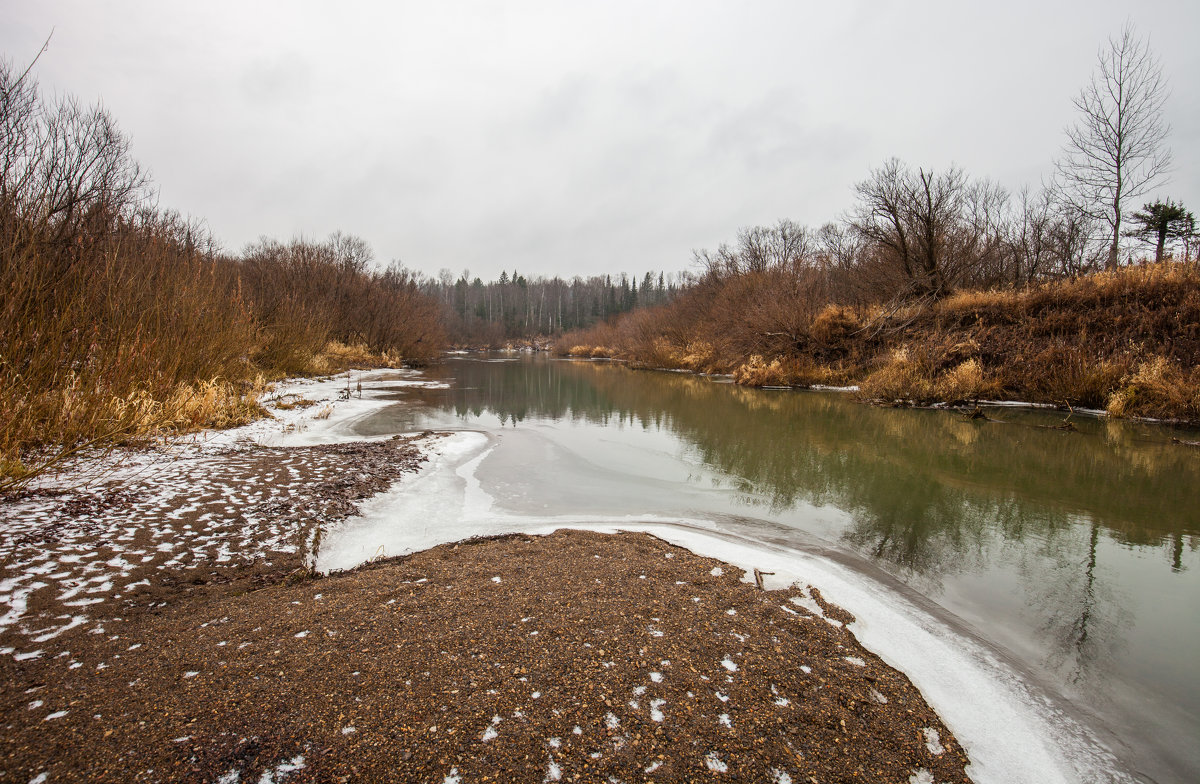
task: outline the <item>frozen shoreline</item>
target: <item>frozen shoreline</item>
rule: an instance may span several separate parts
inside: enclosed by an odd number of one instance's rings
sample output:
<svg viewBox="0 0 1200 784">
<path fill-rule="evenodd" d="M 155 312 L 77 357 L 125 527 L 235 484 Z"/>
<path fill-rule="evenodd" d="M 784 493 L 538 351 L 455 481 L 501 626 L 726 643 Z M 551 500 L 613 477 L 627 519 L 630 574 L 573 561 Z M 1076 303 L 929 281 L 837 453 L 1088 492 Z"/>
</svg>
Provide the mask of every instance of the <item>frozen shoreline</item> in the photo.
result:
<svg viewBox="0 0 1200 784">
<path fill-rule="evenodd" d="M 315 565 L 323 572 L 346 570 L 376 557 L 401 555 L 472 537 L 512 533 L 543 535 L 568 527 L 612 533 L 623 531 L 647 532 L 703 556 L 719 559 L 745 570 L 750 581 L 755 568 L 776 574 L 766 578 L 768 589 L 795 584 L 816 586 L 828 600 L 854 613 L 858 621 L 850 627 L 862 644 L 912 680 L 966 748 L 972 762 L 969 772 L 976 782 L 1116 782 L 1133 780 L 1121 773 L 1115 756 L 1079 724 L 1056 709 L 1047 697 L 1034 693 L 1011 668 L 976 641 L 966 638 L 888 587 L 831 560 L 806 552 L 758 542 L 719 531 L 713 522 L 701 519 L 581 515 L 521 516 L 497 508 L 475 473 L 496 446 L 485 433 L 466 431 L 449 434 L 435 445 L 423 470 L 362 505 L 362 514 L 327 532 Z"/>
<path fill-rule="evenodd" d="M 751 574 L 755 568 L 776 573 L 766 580 L 771 589 L 793 583 L 813 586 L 858 618 L 850 628 L 864 645 L 911 679 L 967 750 L 972 762 L 969 772 L 977 782 L 1112 782 L 1132 780 L 1119 773 L 1115 757 L 1075 721 L 1059 712 L 1046 697 L 1033 692 L 1016 673 L 981 644 L 963 636 L 887 586 L 830 559 L 802 551 L 759 542 L 721 531 L 711 519 L 649 516 L 519 515 L 497 508 L 477 473 L 497 444 L 485 433 L 462 430 L 428 442 L 425 466 L 387 491 L 362 503 L 360 514 L 326 530 L 314 565 L 325 572 L 348 569 L 376 557 L 398 555 L 472 537 L 509 533 L 547 534 L 566 527 L 604 532 L 645 531 L 696 553 L 735 565 Z M 414 371 L 384 370 L 355 373 L 350 384 L 363 383 L 362 394 L 340 399 L 347 377 L 283 382 L 273 396 L 300 395 L 321 405 L 274 412 L 276 417 L 224 432 L 200 434 L 153 453 L 135 453 L 105 477 L 153 473 L 156 464 L 172 455 L 212 454 L 245 446 L 307 446 L 391 438 L 391 433 L 371 439 L 354 433 L 355 423 L 394 403 L 387 391 L 396 387 L 446 387 Z"/>
</svg>

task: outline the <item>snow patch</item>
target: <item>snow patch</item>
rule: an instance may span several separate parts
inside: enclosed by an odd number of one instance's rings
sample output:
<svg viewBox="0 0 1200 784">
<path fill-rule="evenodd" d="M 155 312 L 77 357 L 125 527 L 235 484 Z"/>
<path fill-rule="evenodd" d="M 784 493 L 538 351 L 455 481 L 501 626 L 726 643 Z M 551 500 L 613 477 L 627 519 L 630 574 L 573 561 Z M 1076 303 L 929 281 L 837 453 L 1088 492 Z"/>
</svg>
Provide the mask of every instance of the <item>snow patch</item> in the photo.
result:
<svg viewBox="0 0 1200 784">
<path fill-rule="evenodd" d="M 561 778 L 561 770 L 551 755 L 548 759 L 547 771 L 545 776 L 543 782 L 559 781 Z"/>
<path fill-rule="evenodd" d="M 909 784 L 935 784 L 932 774 L 927 769 L 921 768 L 915 771 L 909 778 Z"/>
</svg>

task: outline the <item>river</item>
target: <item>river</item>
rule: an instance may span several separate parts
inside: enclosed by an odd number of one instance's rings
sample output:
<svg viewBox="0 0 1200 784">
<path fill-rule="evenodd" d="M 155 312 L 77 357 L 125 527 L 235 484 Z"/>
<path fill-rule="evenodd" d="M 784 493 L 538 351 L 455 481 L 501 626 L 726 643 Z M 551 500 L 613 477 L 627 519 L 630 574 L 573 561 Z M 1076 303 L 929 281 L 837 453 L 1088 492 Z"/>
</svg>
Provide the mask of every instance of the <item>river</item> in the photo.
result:
<svg viewBox="0 0 1200 784">
<path fill-rule="evenodd" d="M 858 404 L 844 393 L 740 388 L 724 381 L 668 372 L 635 371 L 609 362 L 557 360 L 538 355 L 456 355 L 428 372 L 446 388 L 396 388 L 393 404 L 355 423 L 355 433 L 366 436 L 425 429 L 479 431 L 493 443 L 472 474 L 497 508 L 516 515 L 699 520 L 727 534 L 807 550 L 881 579 L 1007 662 L 1051 702 L 1097 734 L 1138 781 L 1200 781 L 1200 448 L 1173 442 L 1200 440 L 1198 433 L 1075 415 L 1073 431 L 1059 429 L 1064 412 L 988 407 L 988 420 L 973 420 L 953 411 L 888 409 Z"/>
</svg>

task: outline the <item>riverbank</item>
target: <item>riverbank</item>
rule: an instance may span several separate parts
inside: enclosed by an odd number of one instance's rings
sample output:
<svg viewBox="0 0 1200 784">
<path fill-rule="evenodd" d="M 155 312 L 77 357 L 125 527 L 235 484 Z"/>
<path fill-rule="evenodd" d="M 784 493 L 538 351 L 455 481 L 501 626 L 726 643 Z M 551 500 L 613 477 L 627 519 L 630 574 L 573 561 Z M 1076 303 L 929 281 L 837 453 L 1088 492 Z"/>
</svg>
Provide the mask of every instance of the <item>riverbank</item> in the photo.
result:
<svg viewBox="0 0 1200 784">
<path fill-rule="evenodd" d="M 255 781 L 265 774 L 292 781 L 384 780 L 415 781 L 692 780 L 723 775 L 732 780 L 793 781 L 966 781 L 966 758 L 954 738 L 905 677 L 862 648 L 841 621 L 846 614 L 801 590 L 762 591 L 739 580 L 739 571 L 643 534 L 605 535 L 575 531 L 534 538 L 520 536 L 453 544 L 331 577 L 275 583 L 239 596 L 196 590 L 163 608 L 108 620 L 101 634 L 73 634 L 48 643 L 45 655 L 26 661 L 2 658 L 7 727 L 1 760 L 11 780 L 82 781 Z"/>
<path fill-rule="evenodd" d="M 544 536 L 510 536 L 443 545 L 325 578 L 309 569 L 325 533 L 405 475 L 425 469 L 438 435 L 347 440 L 333 425 L 380 405 L 390 389 L 424 383 L 408 374 L 370 374 L 368 399 L 332 400 L 338 381 L 306 382 L 276 400 L 280 422 L 256 424 L 194 444 L 133 454 L 107 476 L 81 483 L 69 474 L 10 499 L 0 518 L 4 615 L 0 622 L 0 694 L 6 718 L 0 769 L 12 781 L 254 781 L 267 774 L 278 780 L 592 780 L 596 776 L 673 781 L 723 774 L 745 780 L 966 780 L 964 751 L 905 676 L 862 647 L 844 624 L 853 618 L 805 588 L 759 589 L 736 568 L 646 535 L 564 531 Z"/>
<path fill-rule="evenodd" d="M 1194 264 L 1165 263 L 1128 268 L 1014 290 L 960 292 L 936 302 L 892 308 L 828 306 L 816 312 L 788 312 L 788 324 L 774 322 L 782 315 L 749 307 L 731 310 L 720 289 L 700 287 L 672 305 L 627 316 L 609 325 L 564 336 L 555 346 L 559 355 L 621 358 L 636 366 L 730 374 L 737 383 L 749 386 L 855 386 L 859 397 L 873 402 L 921 404 L 982 400 L 1017 401 L 1103 410 L 1113 417 L 1144 417 L 1195 424 L 1200 421 L 1200 269 Z"/>
<path fill-rule="evenodd" d="M 460 656 L 439 678 L 449 678 L 437 696 L 454 694 L 465 702 L 473 687 L 448 673 L 479 667 L 475 683 L 481 684 L 491 652 L 480 645 L 489 633 L 474 620 L 476 614 L 497 612 L 487 600 L 501 595 L 479 589 L 504 585 L 517 591 L 494 605 L 519 609 L 521 618 L 558 618 L 551 630 L 569 639 L 567 646 L 533 652 L 527 660 L 512 659 L 518 683 L 539 673 L 564 673 L 573 690 L 587 692 L 596 676 L 582 667 L 592 654 L 577 635 L 594 628 L 615 639 L 629 631 L 640 657 L 641 649 L 676 668 L 688 663 L 687 678 L 716 682 L 709 668 L 724 678 L 796 669 L 793 661 L 807 648 L 783 646 L 787 667 L 765 655 L 748 668 L 741 660 L 754 646 L 779 635 L 779 617 L 852 631 L 860 642 L 913 682 L 971 758 L 969 773 L 976 782 L 1023 781 L 1124 781 L 1107 751 L 1094 743 L 1021 677 L 939 619 L 879 576 L 841 567 L 828 557 L 730 532 L 708 520 L 652 513 L 637 495 L 637 484 L 589 463 L 587 486 L 610 499 L 594 510 L 577 479 L 561 481 L 554 469 L 574 464 L 542 443 L 530 450 L 526 441 L 539 438 L 537 426 L 499 431 L 472 421 L 464 425 L 469 432 L 393 440 L 395 433 L 462 428 L 452 417 L 414 426 L 401 424 L 429 408 L 416 402 L 466 393 L 475 388 L 464 364 L 453 386 L 411 371 L 381 371 L 362 375 L 363 392 L 341 400 L 345 379 L 298 383 L 279 399 L 284 403 L 301 398 L 315 405 L 277 410 L 278 419 L 263 421 L 189 445 L 178 445 L 164 453 L 141 453 L 118 472 L 88 488 L 36 488 L 40 494 L 0 508 L 4 545 L 24 548 L 19 558 L 2 558 L 6 621 L 0 642 L 7 681 L 6 712 L 19 740 L 2 751 L 11 760 L 26 760 L 33 749 L 49 750 L 36 764 L 62 759 L 59 772 L 72 770 L 71 750 L 92 742 L 122 743 L 94 756 L 101 761 L 124 758 L 144 768 L 183 770 L 197 764 L 196 781 L 228 762 L 229 767 L 212 775 L 254 780 L 265 773 L 322 778 L 312 768 L 319 756 L 327 760 L 326 772 L 375 754 L 395 762 L 395 749 L 386 737 L 364 735 L 370 743 L 343 753 L 327 743 L 326 730 L 338 732 L 335 740 L 357 736 L 364 724 L 332 724 L 345 717 L 321 712 L 331 700 L 341 714 L 350 715 L 346 708 L 381 700 L 400 689 L 400 680 L 371 687 L 377 691 L 347 691 L 346 685 L 369 670 L 362 665 L 409 666 L 405 656 L 430 640 L 437 647 L 422 654 L 422 661 L 439 662 L 451 654 Z M 698 762 L 704 766 L 668 776 L 667 781 L 719 775 L 708 767 L 708 752 L 697 755 L 695 746 L 662 747 L 680 737 L 701 742 L 714 714 L 706 708 L 699 729 L 675 729 L 654 740 L 608 734 L 599 742 L 602 748 L 573 747 L 571 760 L 590 766 L 593 754 L 614 755 L 614 765 L 635 764 L 603 749 L 617 740 L 657 755 L 628 769 L 626 780 L 667 776 L 667 761 Z M 623 697 L 614 685 L 602 693 L 608 700 L 601 727 L 607 732 L 610 710 L 622 728 L 638 722 L 653 729 L 692 713 L 670 714 L 686 706 L 687 692 L 701 696 L 693 684 L 679 692 L 654 693 L 650 684 L 669 682 L 667 669 L 650 669 L 664 676 L 661 682 L 646 674 L 629 654 L 638 669 L 613 682 L 631 691 Z M 419 448 L 421 455 L 389 490 L 354 501 L 355 515 L 338 517 L 339 504 L 331 506 L 329 518 L 320 503 L 322 479 L 365 481 L 388 460 L 373 462 L 356 455 L 322 462 L 316 455 L 339 453 L 334 448 L 396 451 Z M 417 551 L 405 560 L 380 567 L 384 571 L 436 556 L 446 569 L 439 593 L 423 591 L 434 578 L 415 574 L 373 587 L 357 580 L 372 567 L 310 583 L 305 553 L 319 552 L 318 564 L 323 569 L 349 568 L 380 556 Z M 580 544 L 541 537 L 561 529 L 586 529 L 620 549 L 643 540 L 631 531 L 650 532 L 655 548 L 651 553 L 622 551 L 623 562 L 603 557 L 582 565 L 577 558 L 566 558 L 563 565 L 580 572 L 585 581 L 566 593 L 555 593 L 557 584 L 572 585 L 569 572 L 547 582 L 540 581 L 539 571 L 557 574 L 557 558 Z M 770 703 L 752 701 L 766 695 L 743 692 L 738 696 L 757 708 L 741 717 L 726 706 L 732 729 L 754 728 L 754 737 L 768 737 L 781 698 L 796 706 L 814 694 L 770 694 Z M 522 772 L 509 777 L 545 779 L 557 757 L 543 756 L 540 750 L 554 738 L 568 746 L 557 724 L 538 726 L 532 736 L 520 735 Z M 191 747 L 162 749 L 149 742 L 145 752 L 132 739 L 164 739 L 171 726 L 158 723 L 158 715 L 186 718 L 184 730 L 166 740 L 188 739 L 187 724 L 212 730 Z M 690 607 L 702 580 L 718 577 L 735 578 L 756 568 L 775 573 L 764 576 L 764 592 L 747 579 L 706 587 L 732 604 Z M 367 590 L 386 590 L 377 608 L 362 607 L 362 612 L 393 609 L 404 601 L 403 617 L 375 613 L 355 627 L 338 626 Z M 273 509 L 306 499 L 311 494 L 310 517 L 322 526 L 271 525 Z M 526 708 L 506 703 L 476 729 L 480 743 L 496 715 L 509 729 L 523 726 L 514 720 L 533 715 Z M 376 634 L 382 641 L 366 661 L 342 672 L 332 652 L 352 658 L 364 652 L 345 647 Z M 845 639 L 835 639 L 845 650 L 826 663 L 832 667 L 859 667 L 844 656 L 860 659 L 868 671 L 877 663 Z M 657 578 L 684 563 L 682 554 L 665 543 L 684 548 L 694 558 L 714 560 L 699 562 L 709 577 L 679 574 L 670 580 Z M 136 504 L 106 507 L 95 500 L 109 494 L 102 484 L 111 478 L 133 493 Z M 260 707 L 257 713 L 280 718 L 240 727 L 221 727 L 218 714 L 250 715 L 243 705 Z M 274 478 L 262 473 L 243 476 L 222 461 L 250 466 L 259 452 L 278 467 Z M 444 700 L 419 717 L 404 713 L 405 733 L 421 721 L 467 709 Z M 608 480 L 617 481 L 641 511 L 629 515 L 612 507 Z M 848 748 L 865 767 L 868 759 L 887 760 L 887 755 L 863 736 Z M 495 552 L 452 543 L 476 536 L 492 537 L 523 531 L 525 536 L 500 540 Z M 590 603 L 573 597 L 621 583 L 620 594 L 638 599 L 626 605 L 621 597 Z M 255 582 L 232 573 L 257 561 L 270 562 L 274 572 Z M 815 586 L 857 617 L 853 623 L 841 628 L 825 619 L 844 623 L 850 618 L 824 606 L 810 586 Z M 774 775 L 765 765 L 772 759 L 732 746 L 749 760 L 747 770 Z M 554 486 L 574 487 L 568 515 L 556 504 Z M 536 503 L 530 511 L 494 494 L 505 488 Z M 603 463 L 606 439 L 586 438 L 589 457 Z M 344 585 L 355 586 L 327 616 L 324 602 Z M 181 537 L 192 556 L 177 558 L 161 550 Z M 740 764 L 717 749 L 713 767 L 725 765 L 731 777 Z M 317 738 L 311 748 L 285 747 L 280 738 Z M 47 734 L 55 722 L 74 716 L 66 736 Z M 460 651 L 438 641 L 452 642 L 463 629 L 469 630 L 467 647 Z M 137 683 L 140 669 L 148 671 L 153 688 L 139 696 Z M 514 362 L 480 362 L 481 367 L 523 372 Z M 599 665 L 615 674 L 625 659 L 605 657 Z M 471 740 L 465 723 L 454 725 L 453 741 Z M 241 616 L 236 636 L 214 628 Z M 664 637 L 659 639 L 649 628 L 628 626 L 631 618 L 641 623 L 646 617 Z M 692 645 L 715 629 L 711 652 Z M 548 631 L 536 629 L 521 642 L 541 644 Z M 901 782 L 921 773 L 919 767 L 895 771 Z M 439 673 L 427 664 L 407 679 L 417 684 L 426 672 Z M 487 572 L 485 581 L 460 582 L 460 575 Z M 448 747 L 460 751 L 467 746 L 435 747 L 438 762 L 453 760 L 442 752 Z M 141 603 L 131 600 L 148 587 L 143 580 L 157 587 Z M 631 700 L 639 703 L 628 715 L 612 709 Z M 246 666 L 234 671 L 234 652 L 249 657 L 252 651 L 261 658 L 236 659 Z M 744 606 L 734 593 L 744 591 L 759 598 Z M 199 689 L 205 672 L 216 679 L 213 689 Z M 677 644 L 683 647 L 659 654 L 652 645 Z M 207 577 L 219 568 L 229 569 L 223 582 Z M 514 469 L 517 484 L 493 474 Z M 551 705 L 550 715 L 556 721 L 565 711 L 562 705 Z M 113 701 L 106 706 L 88 701 L 93 693 Z M 521 455 L 541 457 L 531 468 L 521 463 Z M 510 629 L 496 631 L 496 640 L 511 642 Z M 431 780 L 442 780 L 450 771 L 429 770 Z M 193 645 L 194 637 L 218 634 L 200 646 Z M 323 678 L 326 669 L 348 677 L 342 680 Z M 831 758 L 821 752 L 822 770 L 831 771 Z M 494 750 L 493 746 L 470 747 L 469 754 Z M 717 712 L 715 728 L 720 732 L 728 729 Z M 169 575 L 171 584 L 159 586 L 156 575 Z M 645 774 L 661 753 L 664 765 Z M 150 563 L 142 574 L 132 573 L 137 563 Z M 804 768 L 778 768 L 791 777 Z M 745 685 L 770 689 L 752 677 Z M 900 699 L 872 685 L 892 703 Z M 150 643 L 162 640 L 170 643 L 154 651 Z M 669 702 L 656 707 L 638 697 Z M 713 658 L 721 640 L 730 647 Z M 555 542 L 555 548 L 540 549 L 539 541 Z M 583 729 L 590 726 L 581 712 L 577 724 Z M 665 722 L 654 721 L 654 709 L 664 714 Z M 858 712 L 861 694 L 845 698 L 853 701 Z M 406 749 L 420 746 L 409 734 Z M 555 761 L 558 772 L 566 776 L 564 762 Z M 263 746 L 254 745 L 269 736 L 277 739 Z M 238 518 L 235 513 L 247 508 L 254 513 Z M 29 767 L 30 779 L 40 775 L 38 768 Z M 732 744 L 752 736 L 734 734 Z M 462 766 L 453 774 L 468 781 Z M 289 646 L 308 644 L 288 655 Z M 184 690 L 192 690 L 193 700 L 185 699 Z M 570 627 L 570 619 L 588 626 Z M 939 729 L 941 747 L 949 749 Z M 305 624 L 292 629 L 291 619 Z M 403 597 L 400 589 L 417 592 Z M 778 692 L 786 687 L 772 680 Z M 216 749 L 205 758 L 204 748 Z M 576 363 L 547 364 L 577 367 Z M 439 720 L 425 726 L 444 726 Z M 423 626 L 409 624 L 423 618 Z"/>
</svg>

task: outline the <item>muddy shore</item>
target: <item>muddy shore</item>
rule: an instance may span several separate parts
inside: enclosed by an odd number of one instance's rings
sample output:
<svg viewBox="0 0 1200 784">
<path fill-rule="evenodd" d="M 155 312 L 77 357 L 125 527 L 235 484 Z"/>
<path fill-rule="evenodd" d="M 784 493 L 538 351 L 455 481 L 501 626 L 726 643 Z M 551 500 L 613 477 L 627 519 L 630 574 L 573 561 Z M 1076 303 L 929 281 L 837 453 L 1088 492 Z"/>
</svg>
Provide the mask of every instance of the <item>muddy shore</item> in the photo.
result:
<svg viewBox="0 0 1200 784">
<path fill-rule="evenodd" d="M 5 732 L 0 740 L 0 781 L 697 781 L 966 781 L 966 755 L 907 678 L 862 648 L 845 626 L 849 615 L 803 588 L 761 591 L 737 569 L 644 535 L 562 531 L 543 537 L 515 536 L 445 545 L 325 578 L 305 569 L 315 533 L 354 512 L 356 504 L 420 465 L 419 439 L 327 447 L 255 448 L 170 463 L 139 479 L 89 491 L 11 500 L 0 514 L 0 577 L 8 591 L 0 659 Z"/>
</svg>

